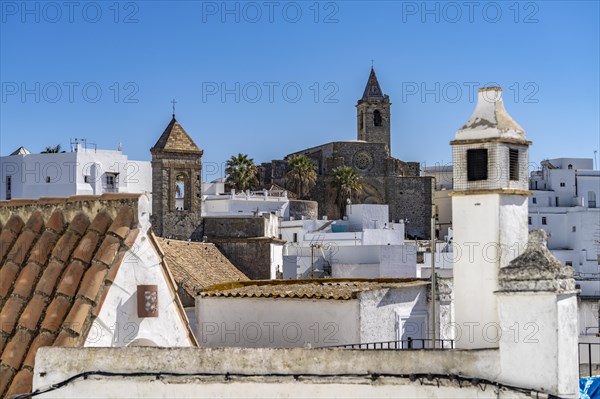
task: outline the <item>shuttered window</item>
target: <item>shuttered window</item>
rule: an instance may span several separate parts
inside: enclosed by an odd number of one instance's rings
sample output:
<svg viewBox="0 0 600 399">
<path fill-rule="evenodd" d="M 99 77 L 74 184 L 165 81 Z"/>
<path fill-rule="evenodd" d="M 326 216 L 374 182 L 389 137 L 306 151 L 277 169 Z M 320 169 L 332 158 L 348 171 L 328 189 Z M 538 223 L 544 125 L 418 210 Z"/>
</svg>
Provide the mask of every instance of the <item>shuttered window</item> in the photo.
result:
<svg viewBox="0 0 600 399">
<path fill-rule="evenodd" d="M 510 180 L 519 180 L 519 151 L 516 149 L 509 149 L 509 176 Z"/>
</svg>

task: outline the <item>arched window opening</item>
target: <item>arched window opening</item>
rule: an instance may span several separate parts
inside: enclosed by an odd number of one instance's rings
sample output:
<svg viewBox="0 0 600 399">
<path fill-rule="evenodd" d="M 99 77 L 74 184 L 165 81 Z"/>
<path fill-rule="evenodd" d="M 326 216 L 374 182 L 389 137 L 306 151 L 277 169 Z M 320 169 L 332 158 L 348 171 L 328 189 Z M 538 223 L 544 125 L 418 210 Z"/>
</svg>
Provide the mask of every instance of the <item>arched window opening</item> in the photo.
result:
<svg viewBox="0 0 600 399">
<path fill-rule="evenodd" d="M 381 114 L 379 110 L 375 110 L 374 113 L 374 126 L 382 126 L 382 119 Z"/>
<path fill-rule="evenodd" d="M 359 131 L 362 131 L 363 129 L 364 122 L 363 120 L 364 116 L 362 111 L 359 115 Z"/>
<path fill-rule="evenodd" d="M 187 210 L 189 201 L 189 191 L 187 175 L 184 173 L 177 173 L 175 180 L 175 210 Z"/>
<path fill-rule="evenodd" d="M 571 164 L 569 164 L 568 167 L 569 170 L 572 170 L 573 169 L 573 165 Z"/>
</svg>

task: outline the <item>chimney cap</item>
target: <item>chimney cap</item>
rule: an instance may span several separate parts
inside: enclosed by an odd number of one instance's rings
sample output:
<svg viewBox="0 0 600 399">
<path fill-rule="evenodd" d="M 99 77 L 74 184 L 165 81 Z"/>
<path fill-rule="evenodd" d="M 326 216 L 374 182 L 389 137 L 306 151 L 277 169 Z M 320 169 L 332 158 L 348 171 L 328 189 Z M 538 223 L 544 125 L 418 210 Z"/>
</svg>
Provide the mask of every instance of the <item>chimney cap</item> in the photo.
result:
<svg viewBox="0 0 600 399">
<path fill-rule="evenodd" d="M 506 139 L 511 139 L 526 142 L 525 132 L 523 128 L 509 115 L 504 106 L 502 98 L 502 88 L 498 86 L 487 87 L 479 88 L 475 110 L 469 119 L 457 132 L 455 138 L 458 141 L 465 140 Z"/>
</svg>

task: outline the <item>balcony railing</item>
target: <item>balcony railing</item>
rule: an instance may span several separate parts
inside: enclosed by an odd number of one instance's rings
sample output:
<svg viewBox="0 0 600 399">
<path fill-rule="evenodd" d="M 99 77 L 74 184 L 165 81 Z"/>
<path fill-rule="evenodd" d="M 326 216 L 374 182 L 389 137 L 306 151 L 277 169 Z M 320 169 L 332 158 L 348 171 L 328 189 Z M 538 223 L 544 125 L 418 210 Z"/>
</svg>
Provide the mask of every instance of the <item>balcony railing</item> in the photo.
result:
<svg viewBox="0 0 600 399">
<path fill-rule="evenodd" d="M 586 375 L 590 377 L 594 375 L 600 375 L 600 342 L 579 342 L 579 369 L 580 377 L 585 377 Z"/>
<path fill-rule="evenodd" d="M 434 349 L 432 345 L 432 339 L 410 338 L 404 340 L 364 343 L 340 345 L 336 346 L 331 346 L 331 348 L 359 349 L 376 350 L 403 350 L 426 349 Z M 446 339 L 435 339 L 435 349 L 454 349 L 454 340 Z"/>
</svg>

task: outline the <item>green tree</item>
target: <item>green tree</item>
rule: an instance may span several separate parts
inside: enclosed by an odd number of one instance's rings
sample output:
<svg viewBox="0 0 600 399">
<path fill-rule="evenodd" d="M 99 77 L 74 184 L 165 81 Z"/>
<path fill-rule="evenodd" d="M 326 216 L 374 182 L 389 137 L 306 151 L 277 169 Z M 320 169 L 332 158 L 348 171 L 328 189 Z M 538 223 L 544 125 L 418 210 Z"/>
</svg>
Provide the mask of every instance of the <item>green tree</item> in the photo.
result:
<svg viewBox="0 0 600 399">
<path fill-rule="evenodd" d="M 239 153 L 237 156 L 232 156 L 226 163 L 226 167 L 225 171 L 226 175 L 226 183 L 238 191 L 244 191 L 248 189 L 254 189 L 258 185 L 257 172 L 258 170 L 252 158 L 248 158 L 248 155 Z"/>
<path fill-rule="evenodd" d="M 345 216 L 346 205 L 349 201 L 356 199 L 357 195 L 362 192 L 362 185 L 360 182 L 361 177 L 355 173 L 355 172 L 350 166 L 340 166 L 334 169 L 333 168 L 334 180 L 334 185 L 337 189 L 337 199 L 341 217 Z"/>
<path fill-rule="evenodd" d="M 317 178 L 316 167 L 313 161 L 304 155 L 292 156 L 288 161 L 288 163 L 291 168 L 286 174 L 285 178 L 290 187 L 293 187 L 294 192 L 298 194 L 298 198 L 302 198 L 306 196 L 310 190 L 316 183 Z"/>
<path fill-rule="evenodd" d="M 46 147 L 44 151 L 40 152 L 43 154 L 52 153 L 60 153 L 61 151 L 61 146 L 62 145 L 58 144 L 57 145 L 53 147 L 51 146 Z"/>
</svg>

